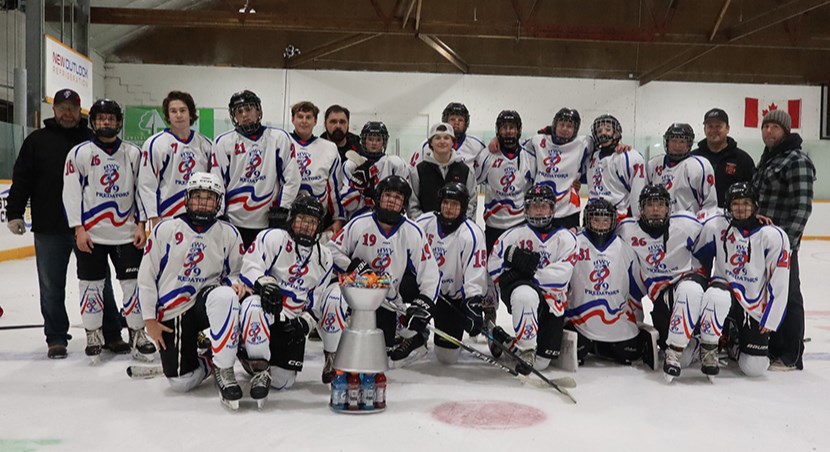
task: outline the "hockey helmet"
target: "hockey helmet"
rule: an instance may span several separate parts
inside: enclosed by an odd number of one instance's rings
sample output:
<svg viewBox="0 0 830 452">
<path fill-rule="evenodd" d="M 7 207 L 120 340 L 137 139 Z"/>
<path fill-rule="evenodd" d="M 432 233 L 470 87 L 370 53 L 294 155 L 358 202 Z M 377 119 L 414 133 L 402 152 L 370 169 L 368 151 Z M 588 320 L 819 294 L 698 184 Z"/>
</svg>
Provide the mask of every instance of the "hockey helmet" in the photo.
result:
<svg viewBox="0 0 830 452">
<path fill-rule="evenodd" d="M 574 140 L 578 134 L 581 122 L 580 116 L 577 110 L 565 107 L 559 110 L 554 116 L 552 123 L 552 129 L 551 133 L 554 143 L 559 145 L 566 144 Z M 573 125 L 573 132 L 571 136 L 566 138 L 558 137 L 556 133 L 556 127 L 558 123 L 563 122 L 571 122 Z"/>
<path fill-rule="evenodd" d="M 664 134 L 664 144 L 666 154 L 670 161 L 678 162 L 688 157 L 692 149 L 695 135 L 691 125 L 684 123 L 673 123 L 668 128 Z M 669 141 L 674 138 L 684 139 L 686 144 L 684 152 L 670 152 Z"/>
<path fill-rule="evenodd" d="M 620 142 L 622 135 L 622 128 L 620 122 L 613 116 L 609 114 L 605 114 L 596 118 L 593 122 L 591 129 L 593 141 L 596 146 L 602 149 L 615 148 Z M 610 133 L 607 129 L 606 125 L 610 127 Z M 602 131 L 599 129 L 603 127 Z"/>
<path fill-rule="evenodd" d="M 396 175 L 390 175 L 379 182 L 375 190 L 375 203 L 374 207 L 377 214 L 377 218 L 381 223 L 393 225 L 397 224 L 401 221 L 403 212 L 405 212 L 412 194 L 412 190 L 408 182 L 403 177 Z M 400 193 L 403 197 L 403 202 L 400 211 L 395 211 L 383 208 L 381 204 L 381 200 L 383 195 L 386 191 Z"/>
<path fill-rule="evenodd" d="M 589 201 L 584 210 L 583 217 L 583 223 L 584 233 L 595 246 L 601 247 L 607 243 L 611 238 L 617 226 L 617 215 L 616 208 L 608 200 L 597 198 Z M 593 219 L 608 219 L 607 225 L 598 226 Z"/>
<path fill-rule="evenodd" d="M 249 135 L 258 131 L 261 127 L 262 113 L 261 100 L 256 94 L 249 90 L 245 90 L 235 93 L 231 96 L 228 107 L 230 117 L 235 128 L 239 133 Z M 239 124 L 235 116 L 237 109 L 244 106 L 251 106 L 257 110 L 257 118 L 253 123 L 245 125 Z"/>
<path fill-rule="evenodd" d="M 525 194 L 525 218 L 529 225 L 538 230 L 545 232 L 551 230 L 554 216 L 556 199 L 553 189 L 547 185 L 538 184 L 529 188 Z M 539 203 L 543 203 L 550 206 L 550 210 L 549 214 L 543 215 L 537 215 L 531 212 L 533 205 Z"/>
<path fill-rule="evenodd" d="M 215 218 L 221 210 L 225 189 L 218 175 L 204 172 L 197 172 L 190 175 L 186 187 L 186 199 L 185 206 L 187 216 L 193 224 L 202 225 L 207 224 Z M 197 191 L 205 191 L 215 195 L 212 209 L 208 205 L 208 200 L 204 198 L 195 196 Z"/>
<path fill-rule="evenodd" d="M 323 230 L 323 223 L 326 212 L 322 204 L 315 197 L 308 195 L 301 195 L 291 204 L 288 220 L 288 230 L 290 235 L 295 242 L 302 246 L 313 246 L 319 239 Z M 306 227 L 304 226 L 313 226 L 302 223 L 310 221 L 308 219 L 300 218 L 300 224 L 296 224 L 297 219 L 301 215 L 309 216 L 316 220 L 316 227 Z"/>
<path fill-rule="evenodd" d="M 104 138 L 113 138 L 117 136 L 121 129 L 123 124 L 123 113 L 121 107 L 116 101 L 109 99 L 99 99 L 93 103 L 89 111 L 89 121 L 96 136 Z M 96 127 L 96 118 L 102 114 L 111 114 L 115 116 L 117 122 L 116 127 L 105 127 L 107 128 Z"/>
<path fill-rule="evenodd" d="M 520 115 L 515 110 L 503 110 L 498 114 L 495 125 L 497 138 L 501 147 L 508 150 L 513 150 L 518 147 L 522 129 L 522 121 Z M 516 127 L 518 131 L 515 137 L 507 137 L 501 135 L 500 130 L 504 124 L 512 124 Z"/>
<path fill-rule="evenodd" d="M 669 192 L 663 185 L 655 184 L 648 184 L 641 192 L 639 198 L 640 215 L 638 221 L 642 229 L 650 234 L 665 232 L 668 227 L 671 208 L 671 198 Z M 648 219 L 645 211 L 646 207 L 653 201 L 662 202 L 666 208 L 666 214 L 661 218 L 656 218 Z"/>
<path fill-rule="evenodd" d="M 442 117 L 441 122 L 445 123 L 449 123 L 449 116 L 456 115 L 464 117 L 464 129 L 458 132 L 459 136 L 465 134 L 469 126 L 470 121 L 470 117 L 469 112 L 466 106 L 462 103 L 454 102 L 450 102 L 444 109 L 442 113 Z"/>
<path fill-rule="evenodd" d="M 749 228 L 757 224 L 757 211 L 758 209 L 757 196 L 752 186 L 747 182 L 738 182 L 731 185 L 727 190 L 725 196 L 725 201 L 724 214 L 732 226 L 740 228 Z M 752 213 L 748 218 L 740 219 L 735 218 L 732 208 L 732 202 L 741 199 L 749 199 L 752 203 Z"/>
<path fill-rule="evenodd" d="M 455 200 L 459 202 L 460 206 L 460 213 L 454 218 L 446 218 L 443 213 L 440 207 L 436 215 L 439 223 L 444 231 L 449 233 L 455 231 L 466 219 L 466 212 L 468 207 L 470 196 L 466 188 L 462 183 L 453 181 L 445 184 L 438 192 L 439 207 L 446 200 Z"/>
<path fill-rule="evenodd" d="M 360 154 L 365 157 L 371 159 L 378 159 L 385 151 L 387 147 L 389 138 L 389 133 L 385 124 L 380 121 L 368 121 L 363 127 L 360 134 L 361 145 Z M 371 136 L 379 136 L 382 140 L 382 148 L 380 152 L 375 152 L 367 150 L 367 138 Z"/>
</svg>

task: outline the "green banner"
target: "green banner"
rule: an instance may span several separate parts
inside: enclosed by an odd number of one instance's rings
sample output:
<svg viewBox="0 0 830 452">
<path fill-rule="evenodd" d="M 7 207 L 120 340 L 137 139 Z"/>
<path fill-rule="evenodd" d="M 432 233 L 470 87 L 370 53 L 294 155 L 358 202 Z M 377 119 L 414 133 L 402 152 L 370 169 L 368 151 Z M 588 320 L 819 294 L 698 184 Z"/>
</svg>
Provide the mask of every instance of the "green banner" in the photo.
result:
<svg viewBox="0 0 830 452">
<path fill-rule="evenodd" d="M 167 127 L 161 107 L 126 106 L 123 130 L 123 139 L 141 146 L 146 139 Z M 214 109 L 198 109 L 199 118 L 193 128 L 213 141 L 214 135 Z"/>
</svg>

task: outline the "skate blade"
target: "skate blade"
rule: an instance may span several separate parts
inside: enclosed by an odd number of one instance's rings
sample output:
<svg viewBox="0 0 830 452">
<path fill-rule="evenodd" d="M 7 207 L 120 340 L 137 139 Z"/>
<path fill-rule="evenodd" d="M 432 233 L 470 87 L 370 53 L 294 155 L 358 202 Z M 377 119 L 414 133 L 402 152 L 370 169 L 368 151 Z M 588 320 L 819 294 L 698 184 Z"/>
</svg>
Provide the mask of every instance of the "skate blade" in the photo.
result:
<svg viewBox="0 0 830 452">
<path fill-rule="evenodd" d="M 256 400 L 257 408 L 260 411 L 262 411 L 266 403 L 267 399 L 268 398 L 264 398 L 262 399 L 258 399 Z"/>
<path fill-rule="evenodd" d="M 715 382 L 715 376 L 713 375 L 707 375 L 708 382 L 712 384 L 716 383 Z"/>
<path fill-rule="evenodd" d="M 154 362 L 154 353 L 152 354 L 143 354 L 137 351 L 133 351 L 131 354 L 132 358 L 138 361 L 147 362 Z"/>
<path fill-rule="evenodd" d="M 668 384 L 672 383 L 672 382 L 676 377 L 667 373 L 663 372 L 663 377 L 666 383 Z"/>
<path fill-rule="evenodd" d="M 102 362 L 100 353 L 97 355 L 88 355 L 88 356 L 90 360 L 89 365 L 92 366 L 97 366 Z"/>
<path fill-rule="evenodd" d="M 239 400 L 233 400 L 221 399 L 220 397 L 220 400 L 223 406 L 224 406 L 228 409 L 235 412 L 238 411 L 239 407 Z"/>
</svg>

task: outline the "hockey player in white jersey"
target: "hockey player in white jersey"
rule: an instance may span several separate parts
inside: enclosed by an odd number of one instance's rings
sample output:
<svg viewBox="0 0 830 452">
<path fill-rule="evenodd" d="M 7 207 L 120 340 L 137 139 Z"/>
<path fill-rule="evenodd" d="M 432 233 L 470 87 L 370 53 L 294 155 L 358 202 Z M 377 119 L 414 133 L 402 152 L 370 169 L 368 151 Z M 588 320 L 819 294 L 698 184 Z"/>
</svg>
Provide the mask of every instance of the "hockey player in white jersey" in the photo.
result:
<svg viewBox="0 0 830 452">
<path fill-rule="evenodd" d="M 270 229 L 260 232 L 244 258 L 238 291 L 248 295 L 241 302 L 241 341 L 240 359 L 245 369 L 252 375 L 251 396 L 261 406 L 267 398 L 270 387 L 280 390 L 291 388 L 303 367 L 306 338 L 311 328 L 316 328 L 316 321 L 307 308 L 321 296 L 332 273 L 332 257 L 330 251 L 319 243 L 325 210 L 315 198 L 304 194 L 293 202 L 288 220 L 288 230 Z"/>
<path fill-rule="evenodd" d="M 688 211 L 694 214 L 717 207 L 717 194 L 715 188 L 715 180 L 714 171 L 710 162 L 705 158 L 690 154 L 694 143 L 694 132 L 690 124 L 680 123 L 673 123 L 666 131 L 663 138 L 666 154 L 653 157 L 648 161 L 646 168 L 646 176 L 648 184 L 661 184 L 670 192 L 673 212 Z"/>
<path fill-rule="evenodd" d="M 521 358 L 543 371 L 552 360 L 559 357 L 562 338 L 567 291 L 577 257 L 577 243 L 575 235 L 567 229 L 555 226 L 553 221 L 556 198 L 552 188 L 548 185 L 537 184 L 529 189 L 525 196 L 525 214 L 527 223 L 514 227 L 506 232 L 497 240 L 488 261 L 488 269 L 499 288 L 501 298 L 512 315 L 515 338 L 509 345 L 518 352 Z"/>
<path fill-rule="evenodd" d="M 224 133 L 216 138 L 213 148 L 213 159 L 211 171 L 221 177 L 226 189 L 226 203 L 225 212 L 231 223 L 237 227 L 246 247 L 252 243 L 258 232 L 268 227 L 284 226 L 288 213 L 288 208 L 296 197 L 301 183 L 301 179 L 292 142 L 286 131 L 261 125 L 262 113 L 261 102 L 258 96 L 250 91 L 246 90 L 232 95 L 229 104 L 229 113 L 235 129 Z"/>
<path fill-rule="evenodd" d="M 469 167 L 472 174 L 476 173 L 476 162 L 479 156 L 485 148 L 485 144 L 477 137 L 467 134 L 470 122 L 470 116 L 468 108 L 462 103 L 454 102 L 450 102 L 442 112 L 441 123 L 451 124 L 456 140 L 453 146 L 455 152 L 465 164 Z M 429 139 L 422 143 L 421 148 L 412 155 L 410 162 L 410 166 L 414 168 L 430 154 L 434 151 L 430 148 Z"/>
<path fill-rule="evenodd" d="M 725 323 L 701 324 L 701 339 L 705 338 L 711 330 L 723 329 L 728 337 L 727 341 L 729 357 L 738 361 L 739 367 L 744 374 L 753 377 L 762 375 L 769 366 L 768 350 L 769 333 L 778 330 L 785 315 L 789 284 L 790 245 L 786 233 L 777 226 L 762 224 L 757 217 L 757 197 L 749 184 L 744 181 L 731 185 L 725 195 L 726 204 L 723 215 L 715 216 L 706 221 L 695 247 L 695 255 L 708 267 L 712 267 L 712 277 L 703 297 L 704 305 L 713 305 L 720 309 L 731 308 Z M 702 357 L 703 365 L 710 368 L 710 374 L 717 374 L 718 364 L 716 350 Z"/>
<path fill-rule="evenodd" d="M 640 215 L 638 219 L 625 219 L 618 228 L 617 233 L 637 254 L 641 271 L 640 283 L 653 303 L 652 321 L 659 334 L 659 346 L 667 349 L 663 369 L 667 382 L 680 375 L 681 367 L 681 355 L 691 339 L 693 331 L 701 324 L 714 322 L 719 309 L 703 304 L 703 293 L 708 279 L 702 274 L 700 262 L 691 254 L 701 229 L 700 223 L 688 212 L 671 212 L 671 200 L 668 190 L 661 185 L 647 185 L 640 194 Z M 712 331 L 712 338 L 721 336 L 719 331 Z M 702 354 L 710 341 L 706 340 L 704 344 Z M 724 323 L 721 318 L 717 324 Z"/>
<path fill-rule="evenodd" d="M 639 265 L 637 256 L 629 245 L 615 233 L 618 211 L 612 203 L 603 199 L 589 200 L 584 210 L 583 230 L 577 234 L 578 256 L 568 290 L 568 305 L 565 314 L 568 323 L 565 327 L 578 333 L 577 357 L 581 363 L 589 353 L 624 364 L 629 364 L 643 357 L 644 345 L 637 323 L 643 316 L 640 301 L 642 297 L 635 280 L 639 275 Z"/>
<path fill-rule="evenodd" d="M 210 171 L 212 142 L 206 137 L 190 128 L 198 118 L 193 97 L 188 93 L 172 90 L 163 101 L 164 115 L 169 127 L 147 139 L 142 146 L 142 160 L 139 172 L 139 190 L 146 216 L 152 229 L 162 218 L 174 217 L 185 212 L 185 198 L 186 186 L 193 173 Z"/>
<path fill-rule="evenodd" d="M 138 294 L 148 334 L 159 347 L 164 374 L 174 392 L 185 392 L 194 389 L 213 373 L 223 403 L 233 409 L 237 408 L 242 392 L 234 376 L 239 330 L 239 308 L 238 297 L 231 285 L 238 277 L 245 250 L 238 232 L 231 224 L 217 219 L 224 193 L 224 186 L 217 175 L 198 171 L 189 177 L 186 189 L 185 214 L 165 220 L 155 227 L 148 240 L 138 276 Z M 200 354 L 197 347 L 199 333 L 205 329 L 210 329 L 211 352 Z"/>
<path fill-rule="evenodd" d="M 645 162 L 643 156 L 637 151 L 632 149 L 626 152 L 615 152 L 622 138 L 622 126 L 614 116 L 606 114 L 598 117 L 594 120 L 591 129 L 593 142 L 595 147 L 586 162 L 586 166 L 583 170 L 582 183 L 587 184 L 589 200 L 596 199 L 604 199 L 612 203 L 616 209 L 620 220 L 627 217 L 637 217 L 639 213 L 639 195 L 645 185 Z"/>
<path fill-rule="evenodd" d="M 385 154 L 389 139 L 389 133 L 385 123 L 378 121 L 370 121 L 363 125 L 360 136 L 361 149 L 357 152 L 357 156 L 343 163 L 343 169 L 345 182 L 341 199 L 348 218 L 352 218 L 372 210 L 374 206 L 375 189 L 380 181 L 392 175 L 397 175 L 409 180 L 409 168 L 399 156 Z"/>
<path fill-rule="evenodd" d="M 465 330 L 471 337 L 480 334 L 483 327 L 483 307 L 482 303 L 487 287 L 489 276 L 487 272 L 484 233 L 476 223 L 466 217 L 466 209 L 470 196 L 464 186 L 457 182 L 450 182 L 439 189 L 440 211 L 427 213 L 418 218 L 416 222 L 424 232 L 440 272 L 440 294 L 436 302 L 434 318 L 435 327 L 461 341 Z M 455 364 L 460 354 L 459 347 L 436 335 L 434 338 L 436 358 L 444 364 Z"/>
<path fill-rule="evenodd" d="M 95 358 L 101 353 L 104 342 L 102 329 L 103 315 L 103 295 L 108 255 L 115 268 L 123 292 L 123 312 L 128 324 L 133 357 L 151 361 L 156 348 L 146 337 L 137 291 L 137 274 L 146 238 L 143 211 L 137 189 L 141 152 L 138 147 L 120 140 L 117 136 L 123 124 L 123 114 L 120 106 L 114 100 L 102 99 L 95 102 L 90 109 L 90 121 L 97 138 L 75 146 L 67 155 L 64 174 L 63 202 L 69 226 L 75 229 L 76 243 L 77 274 L 79 281 L 81 315 L 87 338 L 86 355 Z"/>
<path fill-rule="evenodd" d="M 376 312 L 378 327 L 383 331 L 388 354 L 394 367 L 401 367 L 422 357 L 426 352 L 426 328 L 431 318 L 440 284 L 439 270 L 424 232 L 416 224 L 403 215 L 412 190 L 401 176 L 392 175 L 382 180 L 376 188 L 376 200 L 374 211 L 352 218 L 327 246 L 331 250 L 336 271 L 349 273 L 357 269 L 369 269 L 376 272 L 389 274 L 392 281 L 384 303 Z M 313 306 L 313 311 L 321 323 L 320 333 L 326 354 L 327 369 L 323 373 L 323 381 L 332 378 L 334 356 L 346 319 L 347 306 L 345 298 L 341 296 L 339 284 L 335 283 L 329 286 L 320 303 Z M 396 310 L 406 310 L 405 327 L 414 334 L 395 346 L 397 318 Z M 408 268 L 415 273 L 410 281 L 406 281 Z"/>
<path fill-rule="evenodd" d="M 343 176 L 341 160 L 336 145 L 332 142 L 313 135 L 313 130 L 317 123 L 319 108 L 310 102 L 303 101 L 291 106 L 292 122 L 294 130 L 290 135 L 294 145 L 302 182 L 299 193 L 311 195 L 321 203 L 327 211 L 323 222 L 324 236 L 329 237 L 341 228 L 345 219 L 345 212 L 342 207 L 341 196 L 342 180 Z"/>
</svg>

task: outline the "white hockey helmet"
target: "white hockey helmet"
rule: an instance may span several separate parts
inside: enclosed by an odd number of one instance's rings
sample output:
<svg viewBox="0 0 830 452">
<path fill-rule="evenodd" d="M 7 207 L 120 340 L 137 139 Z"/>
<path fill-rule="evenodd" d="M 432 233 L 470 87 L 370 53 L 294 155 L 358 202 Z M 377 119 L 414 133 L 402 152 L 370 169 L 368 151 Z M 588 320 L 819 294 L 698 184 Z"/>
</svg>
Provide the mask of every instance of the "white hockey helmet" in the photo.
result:
<svg viewBox="0 0 830 452">
<path fill-rule="evenodd" d="M 221 209 L 225 190 L 224 186 L 218 175 L 204 172 L 196 172 L 191 175 L 187 183 L 186 190 L 186 202 L 185 204 L 188 218 L 195 224 L 204 223 L 208 222 L 214 219 Z M 200 190 L 204 190 L 216 194 L 216 201 L 212 209 L 209 209 L 201 203 L 194 205 L 190 202 L 191 197 L 194 192 Z"/>
</svg>

